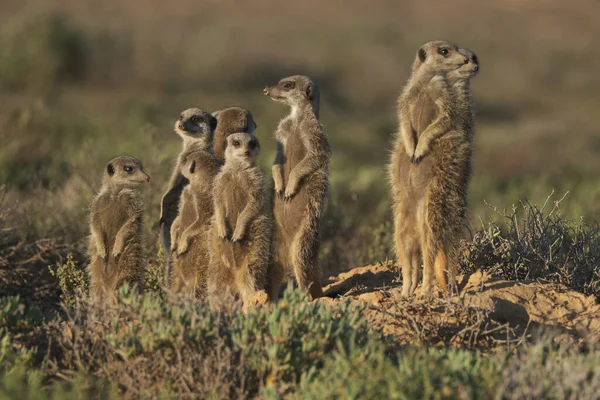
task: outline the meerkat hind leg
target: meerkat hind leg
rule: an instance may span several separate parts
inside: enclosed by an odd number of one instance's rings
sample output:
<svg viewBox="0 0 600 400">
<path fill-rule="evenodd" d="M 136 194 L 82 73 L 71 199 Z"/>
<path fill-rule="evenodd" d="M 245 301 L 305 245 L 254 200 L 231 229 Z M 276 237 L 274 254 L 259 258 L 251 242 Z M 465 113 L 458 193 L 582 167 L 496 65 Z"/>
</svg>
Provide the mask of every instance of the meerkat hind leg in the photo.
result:
<svg viewBox="0 0 600 400">
<path fill-rule="evenodd" d="M 305 220 L 291 247 L 291 259 L 294 272 L 299 287 L 304 291 L 308 291 L 313 300 L 323 295 L 318 268 L 317 258 L 318 254 L 318 238 L 307 229 L 308 221 Z"/>
</svg>

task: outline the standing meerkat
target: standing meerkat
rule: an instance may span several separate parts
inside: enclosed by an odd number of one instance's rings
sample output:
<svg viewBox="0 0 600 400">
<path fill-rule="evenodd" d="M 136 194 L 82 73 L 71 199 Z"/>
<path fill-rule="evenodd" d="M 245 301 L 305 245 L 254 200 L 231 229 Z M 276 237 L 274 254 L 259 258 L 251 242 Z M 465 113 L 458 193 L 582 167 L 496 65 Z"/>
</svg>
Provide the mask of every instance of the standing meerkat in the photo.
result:
<svg viewBox="0 0 600 400">
<path fill-rule="evenodd" d="M 227 146 L 227 137 L 234 133 L 246 132 L 253 134 L 257 126 L 250 111 L 239 107 L 231 107 L 225 109 L 213 112 L 212 116 L 216 118 L 217 122 L 217 126 L 214 133 L 213 144 L 213 153 L 220 165 L 223 165 L 225 161 L 225 150 Z"/>
<path fill-rule="evenodd" d="M 300 288 L 308 292 L 313 299 L 323 296 L 318 261 L 320 220 L 329 186 L 328 178 L 331 149 L 329 141 L 319 121 L 319 108 L 320 96 L 318 88 L 312 80 L 305 76 L 296 75 L 282 79 L 275 86 L 264 88 L 264 94 L 274 100 L 290 105 L 291 113 L 279 123 L 275 136 L 277 143 L 277 151 L 275 161 L 272 168 L 275 193 L 273 208 L 275 221 L 274 244 L 274 260 L 269 272 L 269 290 L 271 298 L 276 298 L 285 268 L 292 267 Z"/>
<path fill-rule="evenodd" d="M 454 286 L 460 262 L 460 241 L 465 225 L 467 203 L 468 185 L 470 181 L 473 149 L 474 125 L 470 87 L 470 81 L 479 71 L 478 59 L 472 51 L 460 49 L 469 59 L 468 63 L 447 73 L 447 80 L 452 89 L 456 102 L 456 121 L 454 129 L 440 137 L 433 147 L 430 161 L 424 160 L 423 168 L 430 170 L 431 178 L 427 194 L 429 202 L 427 220 L 432 232 L 431 241 L 433 250 L 438 249 L 434 263 L 435 276 L 439 287 L 446 291 L 449 285 Z"/>
<path fill-rule="evenodd" d="M 179 205 L 182 192 L 188 181 L 181 172 L 182 168 L 182 161 L 185 157 L 185 155 L 198 150 L 209 151 L 212 145 L 212 138 L 217 122 L 216 118 L 206 111 L 198 108 L 191 108 L 182 112 L 179 119 L 175 123 L 174 129 L 175 133 L 181 137 L 183 141 L 183 147 L 182 151 L 179 155 L 169 183 L 168 189 L 161 201 L 160 232 L 165 260 L 164 280 L 168 287 L 169 283 L 170 271 L 171 228 L 172 224 L 179 212 Z"/>
<path fill-rule="evenodd" d="M 454 251 L 446 241 L 448 234 L 445 225 L 441 224 L 436 216 L 445 217 L 455 205 L 443 190 L 455 178 L 443 171 L 447 160 L 451 162 L 455 154 L 447 154 L 443 157 L 429 155 L 440 139 L 459 128 L 456 97 L 446 78 L 447 73 L 467 64 L 470 60 L 454 45 L 445 41 L 435 41 L 424 44 L 418 51 L 412 69 L 412 73 L 398 100 L 399 127 L 389 168 L 389 177 L 392 187 L 396 253 L 402 267 L 403 285 L 403 296 L 409 296 L 414 292 L 420 279 L 420 255 L 423 259 L 423 294 L 427 295 L 431 292 L 434 276 L 443 291 L 447 293 L 449 280 L 454 280 L 454 270 L 448 268 L 448 252 Z M 456 151 L 464 152 L 464 148 Z"/>
<path fill-rule="evenodd" d="M 215 212 L 211 230 L 211 263 L 208 275 L 208 295 L 211 302 L 220 301 L 228 288 L 233 295 L 241 297 L 245 306 L 255 303 L 265 303 L 269 300 L 265 289 L 267 269 L 270 255 L 271 235 L 271 226 L 262 170 L 255 164 L 260 151 L 260 146 L 256 137 L 247 133 L 236 133 L 228 136 L 224 165 L 214 181 L 214 206 Z"/>
<path fill-rule="evenodd" d="M 171 246 L 172 262 L 170 281 L 172 292 L 183 294 L 189 297 L 203 297 L 206 286 L 206 272 L 210 261 L 208 239 L 209 223 L 214 211 L 213 205 L 212 190 L 213 181 L 218 171 L 218 165 L 213 155 L 207 151 L 199 150 L 192 153 L 184 153 L 181 159 L 181 171 L 183 175 L 190 183 L 182 191 L 179 213 L 171 227 L 171 234 L 172 242 Z"/>
<path fill-rule="evenodd" d="M 143 237 L 143 218 L 144 206 L 138 188 L 141 183 L 149 182 L 150 178 L 144 171 L 141 162 L 133 157 L 122 156 L 112 159 L 106 166 L 101 189 L 91 204 L 90 213 L 90 231 L 89 254 L 91 262 L 88 267 L 88 272 L 90 284 L 90 296 L 94 299 L 98 300 L 106 295 L 113 296 L 114 292 L 125 282 L 132 284 L 141 284 L 143 275 L 142 258 Z"/>
</svg>

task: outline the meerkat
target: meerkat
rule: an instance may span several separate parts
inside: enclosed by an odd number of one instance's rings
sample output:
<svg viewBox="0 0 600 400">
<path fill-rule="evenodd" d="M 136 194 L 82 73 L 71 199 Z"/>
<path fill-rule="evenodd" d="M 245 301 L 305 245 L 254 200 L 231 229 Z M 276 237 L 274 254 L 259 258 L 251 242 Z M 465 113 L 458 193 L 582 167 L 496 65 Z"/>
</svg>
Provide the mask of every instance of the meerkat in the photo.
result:
<svg viewBox="0 0 600 400">
<path fill-rule="evenodd" d="M 179 118 L 175 123 L 174 132 L 182 138 L 183 142 L 183 148 L 177 159 L 167 191 L 163 197 L 161 203 L 160 228 L 160 233 L 165 261 L 164 276 L 165 284 L 169 285 L 170 270 L 171 228 L 173 222 L 178 214 L 181 195 L 184 188 L 188 183 L 188 181 L 181 172 L 182 168 L 182 161 L 185 157 L 185 155 L 198 150 L 209 151 L 212 145 L 212 139 L 217 123 L 216 118 L 206 111 L 198 108 L 190 108 L 182 112 Z"/>
<path fill-rule="evenodd" d="M 212 116 L 216 118 L 217 122 L 217 128 L 215 129 L 213 141 L 213 153 L 220 165 L 223 165 L 225 161 L 225 150 L 227 146 L 227 137 L 234 133 L 244 132 L 252 134 L 256 130 L 257 126 L 250 111 L 239 107 L 232 107 L 213 112 Z"/>
<path fill-rule="evenodd" d="M 178 294 L 200 298 L 204 297 L 206 286 L 206 272 L 210 261 L 208 239 L 208 233 L 213 212 L 212 183 L 218 171 L 218 165 L 213 155 L 207 151 L 199 150 L 192 153 L 185 152 L 181 159 L 181 173 L 190 182 L 182 191 L 179 213 L 171 227 L 171 246 L 172 262 L 170 279 L 172 292 Z"/>
<path fill-rule="evenodd" d="M 236 133 L 228 136 L 224 165 L 214 180 L 213 197 L 215 211 L 211 229 L 211 262 L 207 280 L 208 296 L 211 303 L 217 303 L 228 290 L 235 296 L 240 296 L 246 306 L 257 303 L 257 299 L 269 300 L 265 289 L 267 269 L 270 255 L 271 231 L 267 197 L 265 192 L 263 173 L 255 163 L 260 151 L 260 146 L 256 137 L 247 133 Z"/>
<path fill-rule="evenodd" d="M 113 159 L 106 165 L 101 189 L 93 201 L 90 208 L 90 234 L 89 249 L 90 263 L 88 267 L 88 271 L 90 286 L 90 298 L 97 300 L 107 295 L 114 296 L 114 292 L 124 283 L 137 284 L 142 283 L 143 271 L 142 262 L 143 232 L 143 217 L 144 207 L 138 187 L 142 183 L 149 182 L 150 177 L 145 173 L 141 162 L 134 157 L 126 156 L 121 156 Z"/>
<path fill-rule="evenodd" d="M 449 154 L 434 157 L 430 153 L 440 140 L 461 127 L 457 112 L 458 108 L 456 96 L 445 75 L 469 62 L 469 58 L 460 52 L 457 46 L 445 41 L 435 41 L 424 44 L 418 51 L 412 69 L 412 73 L 398 100 L 399 131 L 396 135 L 389 171 L 394 207 L 395 248 L 398 259 L 402 266 L 403 286 L 403 295 L 408 296 L 413 293 L 420 279 L 419 260 L 423 258 L 423 294 L 427 296 L 431 292 L 434 276 L 443 292 L 448 292 L 448 281 L 453 281 L 454 273 L 448 266 L 448 253 L 453 251 L 446 242 L 447 227 L 431 216 L 446 216 L 454 206 L 443 190 L 457 178 L 443 170 L 455 155 Z M 466 152 L 464 148 L 456 151 Z M 459 192 L 458 197 L 466 194 Z"/>
<path fill-rule="evenodd" d="M 271 298 L 276 298 L 285 268 L 292 267 L 300 289 L 308 291 L 313 299 L 323 296 L 318 261 L 320 225 L 324 202 L 329 188 L 329 166 L 331 154 L 330 144 L 319 120 L 320 93 L 316 84 L 309 77 L 297 75 L 282 79 L 274 86 L 265 88 L 263 92 L 272 99 L 290 106 L 292 112 L 279 123 L 275 135 L 277 146 L 277 151 L 274 164 L 272 168 L 274 187 L 273 209 L 275 224 L 273 252 L 273 260 L 269 272 L 269 291 Z"/>
<path fill-rule="evenodd" d="M 472 165 L 473 141 L 475 132 L 470 87 L 470 80 L 479 72 L 479 63 L 476 55 L 471 50 L 459 49 L 461 53 L 466 55 L 469 59 L 468 63 L 455 70 L 448 72 L 446 76 L 455 96 L 456 104 L 456 125 L 453 130 L 445 134 L 435 143 L 431 156 L 433 163 L 428 166 L 432 172 L 432 178 L 428 191 L 429 206 L 427 213 L 427 219 L 429 226 L 437 228 L 432 230 L 433 248 L 439 249 L 434 262 L 435 275 L 438 285 L 442 290 L 455 284 L 454 279 L 457 275 L 460 261 L 459 249 L 466 218 L 468 185 L 470 181 Z"/>
</svg>

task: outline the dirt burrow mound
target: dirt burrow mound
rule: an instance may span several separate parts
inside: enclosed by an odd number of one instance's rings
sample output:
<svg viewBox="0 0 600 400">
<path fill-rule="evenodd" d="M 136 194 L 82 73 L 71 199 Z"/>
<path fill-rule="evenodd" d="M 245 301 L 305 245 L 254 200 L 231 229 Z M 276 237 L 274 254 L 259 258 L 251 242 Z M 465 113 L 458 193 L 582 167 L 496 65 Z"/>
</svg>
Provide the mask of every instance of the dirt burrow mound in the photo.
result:
<svg viewBox="0 0 600 400">
<path fill-rule="evenodd" d="M 463 288 L 459 296 L 449 298 L 421 299 L 418 292 L 414 298 L 408 299 L 401 298 L 401 284 L 398 274 L 383 266 L 364 266 L 330 277 L 325 290 L 326 297 L 319 301 L 334 304 L 345 299 L 368 304 L 364 314 L 375 326 L 394 338 L 401 345 L 413 342 L 489 349 L 520 342 L 541 329 L 560 332 L 556 340 L 574 342 L 585 340 L 600 341 L 600 305 L 593 296 L 586 296 L 560 285 L 535 282 L 518 282 L 495 279 L 480 271 L 468 276 L 460 276 L 458 280 Z"/>
</svg>

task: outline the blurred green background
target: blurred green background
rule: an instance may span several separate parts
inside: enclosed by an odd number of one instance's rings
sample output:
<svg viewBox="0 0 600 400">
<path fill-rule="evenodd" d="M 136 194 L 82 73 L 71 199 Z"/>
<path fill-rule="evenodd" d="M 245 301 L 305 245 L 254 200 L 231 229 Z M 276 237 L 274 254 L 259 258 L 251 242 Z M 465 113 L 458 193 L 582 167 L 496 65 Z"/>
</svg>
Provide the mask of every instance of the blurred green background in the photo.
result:
<svg viewBox="0 0 600 400">
<path fill-rule="evenodd" d="M 480 219 L 501 218 L 485 202 L 504 210 L 523 198 L 540 205 L 554 191 L 554 201 L 569 191 L 560 212 L 570 218 L 600 219 L 600 52 L 593 41 L 600 36 L 600 5 L 597 1 L 511 0 L 488 2 L 470 0 L 421 2 L 370 0 L 280 2 L 276 0 L 248 1 L 179 1 L 3 0 L 0 4 L 0 179 L 4 207 L 9 207 L 13 226 L 23 238 L 59 237 L 66 243 L 82 241 L 87 233 L 87 206 L 100 185 L 104 163 L 117 154 L 131 154 L 141 159 L 153 179 L 148 190 L 148 214 L 149 252 L 155 253 L 159 202 L 181 142 L 171 128 L 181 109 L 198 106 L 212 111 L 236 104 L 252 111 L 258 124 L 257 134 L 263 149 L 260 163 L 268 176 L 273 158 L 273 133 L 286 108 L 263 97 L 262 88 L 287 75 L 299 73 L 311 76 L 321 88 L 321 120 L 333 144 L 332 190 L 324 223 L 322 261 L 331 271 L 391 257 L 389 196 L 385 176 L 392 132 L 396 129 L 395 104 L 419 45 L 430 40 L 446 39 L 477 52 L 482 70 L 472 83 L 477 125 L 474 171 L 469 198 L 469 222 L 473 231 L 481 226 Z"/>
</svg>

